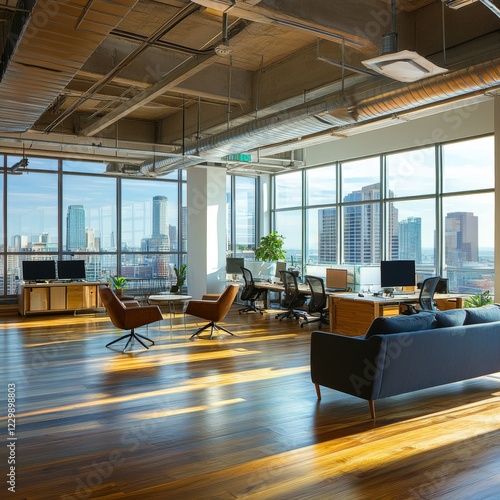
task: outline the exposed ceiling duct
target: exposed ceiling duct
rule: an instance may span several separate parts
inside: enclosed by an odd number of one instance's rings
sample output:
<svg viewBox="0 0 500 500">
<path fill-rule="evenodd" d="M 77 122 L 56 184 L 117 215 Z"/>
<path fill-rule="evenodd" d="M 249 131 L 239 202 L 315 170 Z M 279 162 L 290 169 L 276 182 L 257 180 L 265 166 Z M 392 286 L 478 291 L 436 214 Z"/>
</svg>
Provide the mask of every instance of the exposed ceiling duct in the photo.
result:
<svg viewBox="0 0 500 500">
<path fill-rule="evenodd" d="M 480 64 L 406 85 L 387 84 L 383 85 L 379 81 L 361 93 L 346 96 L 348 103 L 341 95 L 331 99 L 320 99 L 232 129 L 207 139 L 199 140 L 185 146 L 186 155 L 197 155 L 191 165 L 199 164 L 204 161 L 219 162 L 228 155 L 253 151 L 256 160 L 259 148 L 275 143 L 293 140 L 298 137 L 325 131 L 332 132 L 347 126 L 352 127 L 370 120 L 380 119 L 396 114 L 467 95 L 486 91 L 500 86 L 500 58 L 489 62 Z M 177 158 L 166 158 L 161 161 L 161 168 L 156 171 L 164 173 L 179 167 Z M 141 171 L 152 173 L 151 161 L 141 167 Z"/>
<path fill-rule="evenodd" d="M 38 1 L 29 16 L 2 78 L 0 88 L 0 132 L 23 132 L 29 129 L 61 93 L 85 62 L 109 33 L 121 22 L 123 18 L 136 4 L 137 0 L 114 0 L 109 2 L 89 1 L 86 6 L 75 3 Z"/>
<path fill-rule="evenodd" d="M 4 22 L 4 45 L 16 40 L 0 86 L 0 152 L 20 156 L 22 143 L 30 143 L 30 156 L 71 158 L 104 162 L 110 175 L 158 176 L 176 169 L 209 163 L 226 169 L 260 172 L 273 172 L 300 167 L 304 163 L 268 157 L 390 124 L 394 116 L 421 116 L 471 98 L 486 99 L 499 89 L 500 40 L 497 18 L 479 4 L 488 5 L 489 0 L 470 2 L 471 6 L 456 12 L 452 9 L 460 2 L 389 0 L 309 0 L 100 0 L 64 0 L 54 2 L 27 0 L 34 5 L 32 14 L 22 8 L 27 24 L 19 31 L 0 8 L 0 22 Z M 407 48 L 404 64 L 419 71 L 423 66 L 409 56 L 414 49 L 451 70 L 447 73 L 406 85 L 383 78 L 366 69 L 361 62 L 378 54 L 397 55 L 396 8 L 401 47 Z M 387 66 L 399 68 L 399 59 Z"/>
</svg>

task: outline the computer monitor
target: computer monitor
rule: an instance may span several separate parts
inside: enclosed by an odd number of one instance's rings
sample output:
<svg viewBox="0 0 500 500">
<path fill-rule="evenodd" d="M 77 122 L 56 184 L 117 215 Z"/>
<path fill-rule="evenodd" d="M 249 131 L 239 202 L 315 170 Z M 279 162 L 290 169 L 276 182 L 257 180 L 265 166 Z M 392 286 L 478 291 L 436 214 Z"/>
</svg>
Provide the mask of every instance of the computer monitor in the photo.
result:
<svg viewBox="0 0 500 500">
<path fill-rule="evenodd" d="M 56 278 L 56 264 L 54 260 L 36 260 L 32 261 L 22 261 L 23 280 L 26 281 L 31 281 L 31 282 L 55 280 Z"/>
<path fill-rule="evenodd" d="M 77 280 L 81 281 L 86 279 L 85 262 L 84 260 L 61 260 L 57 262 L 57 271 L 58 279 L 63 280 Z"/>
<path fill-rule="evenodd" d="M 380 270 L 380 284 L 382 288 L 407 287 L 414 287 L 416 283 L 416 269 L 414 260 L 388 260 L 384 261 L 381 261 Z"/>
<path fill-rule="evenodd" d="M 286 262 L 282 261 L 278 261 L 277 263 L 276 261 L 275 278 L 281 279 L 281 275 L 280 271 L 282 271 L 286 270 Z"/>
<path fill-rule="evenodd" d="M 327 268 L 326 271 L 326 280 L 325 285 L 327 289 L 347 290 L 347 285 L 348 273 L 347 269 L 343 269 Z"/>
<path fill-rule="evenodd" d="M 244 267 L 244 258 L 239 258 L 229 257 L 227 258 L 226 259 L 226 274 L 242 274 L 241 266 L 242 267 Z"/>
</svg>

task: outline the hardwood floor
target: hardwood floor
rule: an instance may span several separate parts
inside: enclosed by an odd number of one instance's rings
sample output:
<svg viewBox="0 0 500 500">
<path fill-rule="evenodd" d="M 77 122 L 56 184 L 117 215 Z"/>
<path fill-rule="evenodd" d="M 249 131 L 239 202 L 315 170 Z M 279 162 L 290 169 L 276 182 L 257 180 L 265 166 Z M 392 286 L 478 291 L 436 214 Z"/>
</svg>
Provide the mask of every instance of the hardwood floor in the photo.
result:
<svg viewBox="0 0 500 500">
<path fill-rule="evenodd" d="M 7 394 L 11 383 L 15 385 L 16 410 L 15 451 L 2 444 L 0 470 L 4 479 L 9 469 L 8 458 L 15 458 L 15 493 L 8 491 L 9 482 L 3 482 L 0 498 L 33 499 L 248 499 L 499 499 L 500 492 L 500 374 L 378 401 L 376 422 L 371 421 L 367 402 L 325 388 L 319 404 L 309 374 L 309 336 L 315 325 L 300 327 L 295 320 L 276 321 L 274 313 L 238 315 L 236 305 L 224 323 L 237 337 L 221 333 L 212 340 L 188 338 L 198 325 L 196 318 L 186 316 L 186 331 L 180 315 L 175 319 L 171 335 L 167 321 L 149 327 L 147 334 L 158 343 L 149 350 L 139 349 L 131 355 L 103 347 L 119 334 L 104 313 L 32 317 L 2 317 L 0 360 L 2 387 L 2 430 L 6 444 L 13 442 L 7 433 Z"/>
</svg>

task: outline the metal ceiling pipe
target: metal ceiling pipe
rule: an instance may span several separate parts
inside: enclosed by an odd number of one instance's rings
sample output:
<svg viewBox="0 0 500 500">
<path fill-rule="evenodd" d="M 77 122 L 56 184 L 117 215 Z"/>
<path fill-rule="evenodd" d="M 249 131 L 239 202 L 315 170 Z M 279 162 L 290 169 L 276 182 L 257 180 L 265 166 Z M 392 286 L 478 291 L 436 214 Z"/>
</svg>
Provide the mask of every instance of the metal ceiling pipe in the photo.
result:
<svg viewBox="0 0 500 500">
<path fill-rule="evenodd" d="M 388 84 L 386 78 L 378 78 L 377 82 L 362 92 L 346 94 L 346 99 L 338 94 L 328 99 L 316 100 L 276 114 L 247 123 L 211 137 L 186 144 L 184 154 L 198 155 L 210 161 L 221 161 L 224 156 L 252 151 L 263 147 L 323 131 L 334 131 L 347 125 L 354 127 L 369 120 L 386 118 L 391 115 L 484 91 L 500 86 L 500 58 L 409 84 Z"/>
<path fill-rule="evenodd" d="M 88 13 L 92 13 L 94 18 L 100 18 L 101 22 L 96 22 L 88 16 L 80 19 L 82 13 L 85 8 L 71 2 L 49 2 L 41 0 L 36 3 L 19 39 L 0 83 L 0 132 L 23 132 L 31 128 L 38 118 L 48 109 L 103 40 L 122 20 L 135 5 L 138 0 L 123 0 L 111 9 L 104 3 L 98 2 L 89 6 Z M 79 28 L 61 30 L 61 26 L 75 26 Z"/>
</svg>

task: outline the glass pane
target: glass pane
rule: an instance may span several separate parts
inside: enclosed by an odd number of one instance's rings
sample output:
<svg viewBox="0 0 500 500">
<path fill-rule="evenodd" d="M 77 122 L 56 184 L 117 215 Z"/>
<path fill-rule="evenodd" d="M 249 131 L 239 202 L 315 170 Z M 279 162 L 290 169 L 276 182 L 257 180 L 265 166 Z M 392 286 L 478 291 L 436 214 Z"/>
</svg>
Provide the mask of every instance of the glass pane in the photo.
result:
<svg viewBox="0 0 500 500">
<path fill-rule="evenodd" d="M 283 246 L 286 251 L 286 256 L 287 266 L 300 266 L 302 261 L 302 212 L 299 210 L 292 210 L 290 211 L 278 212 L 275 216 L 275 226 L 278 233 L 284 236 L 284 244 Z"/>
<path fill-rule="evenodd" d="M 468 191 L 472 190 L 494 188 L 494 145 L 493 136 L 444 145 L 442 150 L 443 162 L 443 186 L 444 192 Z"/>
<path fill-rule="evenodd" d="M 344 262 L 348 264 L 379 264 L 380 260 L 380 204 L 370 204 L 360 205 L 351 205 L 343 207 L 343 242 Z"/>
<path fill-rule="evenodd" d="M 337 241 L 338 241 L 337 230 L 337 210 L 334 206 L 329 208 L 313 209 L 309 209 L 306 213 L 307 226 L 306 241 L 306 252 L 305 261 L 308 265 L 323 264 L 332 264 L 338 262 Z"/>
<path fill-rule="evenodd" d="M 117 245 L 116 220 L 116 178 L 91 177 L 68 175 L 63 178 L 62 224 L 63 228 L 63 251 L 70 252 L 85 252 L 116 251 Z"/>
<path fill-rule="evenodd" d="M 91 173 L 102 174 L 106 172 L 106 162 L 95 162 L 75 160 L 63 160 L 62 167 L 64 171 L 71 172 Z"/>
<path fill-rule="evenodd" d="M 425 200 L 391 203 L 393 214 L 387 227 L 390 228 L 387 237 L 390 250 L 390 260 L 415 260 L 418 272 L 423 272 L 429 275 L 435 274 L 435 238 L 436 224 L 435 203 L 434 199 Z"/>
<path fill-rule="evenodd" d="M 155 180 L 123 179 L 122 184 L 122 251 L 129 252 L 151 252 L 152 256 L 138 253 L 127 254 L 122 256 L 122 268 L 121 272 L 124 276 L 147 278 L 160 276 L 172 278 L 174 265 L 177 264 L 177 255 L 173 256 L 168 253 L 179 251 L 178 212 L 178 183 Z"/>
<path fill-rule="evenodd" d="M 448 197 L 443 199 L 443 208 L 445 239 L 445 263 L 450 290 L 466 293 L 480 293 L 487 290 L 494 294 L 494 233 L 491 229 L 495 227 L 494 212 L 494 193 Z"/>
<path fill-rule="evenodd" d="M 275 202 L 276 208 L 297 207 L 302 205 L 302 174 L 299 170 L 291 173 L 275 176 L 275 192 L 276 200 Z"/>
<path fill-rule="evenodd" d="M 389 155 L 386 158 L 387 186 L 387 198 L 410 196 L 435 193 L 436 188 L 435 147 L 420 149 Z"/>
<path fill-rule="evenodd" d="M 306 184 L 307 188 L 306 193 L 306 201 L 307 205 L 331 204 L 336 202 L 336 166 L 333 165 L 306 170 Z"/>
<path fill-rule="evenodd" d="M 26 153 L 25 158 L 26 162 L 27 160 L 26 167 L 29 170 L 43 170 L 56 171 L 58 168 L 58 160 L 50 158 L 36 158 L 30 157 Z M 8 156 L 7 160 L 7 164 L 8 168 L 10 168 L 17 163 L 23 160 L 23 156 Z M 25 167 L 21 166 L 16 170 L 21 173 Z"/>
<path fill-rule="evenodd" d="M 232 220 L 232 182 L 233 176 L 227 175 L 226 178 L 226 255 L 232 256 L 234 251 L 232 243 L 232 231 L 233 227 Z"/>
<path fill-rule="evenodd" d="M 355 161 L 342 163 L 341 167 L 342 181 L 342 195 L 344 198 L 351 193 L 355 193 L 374 184 L 380 185 L 380 157 L 374 157 Z"/>
<path fill-rule="evenodd" d="M 187 227 L 188 223 L 187 212 L 187 187 L 186 183 L 182 183 L 181 188 L 181 193 L 182 198 L 181 203 L 182 208 L 181 209 L 181 252 L 187 252 Z M 184 260 L 187 256 L 182 256 Z M 183 259 L 183 263 L 185 263 Z"/>
<path fill-rule="evenodd" d="M 58 195 L 57 176 L 53 174 L 32 172 L 28 175 L 7 175 L 7 244 L 10 251 L 35 252 L 57 252 L 58 238 L 58 219 L 57 215 L 58 205 Z"/>
<path fill-rule="evenodd" d="M 253 259 L 256 245 L 255 237 L 256 233 L 255 229 L 256 217 L 256 179 L 252 178 L 237 176 L 235 179 L 235 230 L 236 256 L 242 256 Z"/>
</svg>

